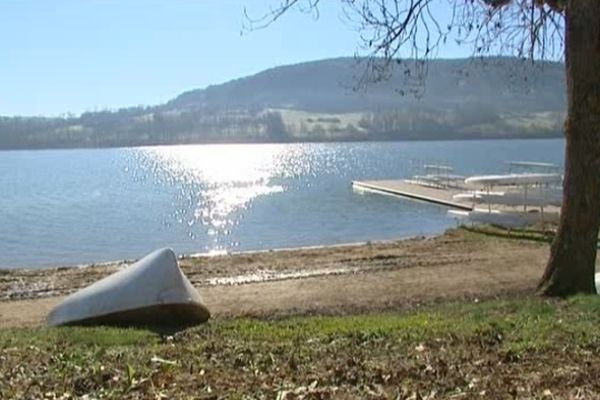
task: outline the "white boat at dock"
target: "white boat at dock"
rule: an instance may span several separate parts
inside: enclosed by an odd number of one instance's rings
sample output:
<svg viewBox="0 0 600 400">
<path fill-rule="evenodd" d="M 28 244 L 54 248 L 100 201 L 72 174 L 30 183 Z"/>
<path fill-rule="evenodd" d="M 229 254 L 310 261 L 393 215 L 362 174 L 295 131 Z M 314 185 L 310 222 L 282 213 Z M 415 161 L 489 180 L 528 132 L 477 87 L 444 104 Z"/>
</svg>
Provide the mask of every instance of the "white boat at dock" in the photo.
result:
<svg viewBox="0 0 600 400">
<path fill-rule="evenodd" d="M 449 217 L 459 220 L 465 220 L 474 223 L 478 223 L 499 225 L 511 227 L 522 227 L 527 225 L 528 221 L 523 217 L 522 213 L 508 212 L 496 210 L 487 211 L 483 210 L 464 211 L 458 210 L 450 210 L 447 212 Z"/>
<path fill-rule="evenodd" d="M 465 183 L 469 185 L 486 187 L 503 186 L 516 186 L 523 185 L 546 184 L 560 184 L 562 181 L 562 177 L 560 174 L 552 173 L 525 173 L 521 174 L 488 175 L 473 176 L 465 179 Z"/>
<path fill-rule="evenodd" d="M 492 209 L 490 210 L 480 209 L 476 209 L 471 211 L 453 210 L 448 210 L 447 216 L 458 221 L 467 221 L 476 224 L 488 224 L 499 225 L 507 227 L 522 227 L 539 222 L 556 222 L 558 219 L 558 214 L 556 213 L 526 212 L 509 211 Z"/>
<path fill-rule="evenodd" d="M 458 220 L 467 220 L 473 223 L 485 223 L 516 227 L 538 222 L 544 223 L 557 218 L 559 212 L 551 210 L 549 214 L 544 207 L 556 207 L 562 205 L 562 176 L 557 173 L 513 173 L 501 175 L 479 175 L 465 179 L 465 186 L 479 189 L 453 195 L 453 200 L 465 203 L 480 204 L 487 204 L 487 209 L 475 209 L 471 211 L 458 211 L 452 210 L 448 212 L 449 216 Z M 511 165 L 527 167 L 539 167 L 550 168 L 550 164 L 531 162 L 511 162 Z M 510 211 L 504 208 L 509 207 L 520 207 L 524 207 L 522 212 Z M 505 191 L 494 191 L 493 187 L 506 187 Z M 528 210 L 528 206 L 538 208 L 540 210 Z M 499 210 L 497 206 L 502 206 Z"/>
<path fill-rule="evenodd" d="M 552 206 L 560 206 L 562 203 L 562 190 L 553 188 L 546 190 L 535 190 L 535 193 L 520 191 L 491 192 L 483 191 L 476 191 L 468 193 L 462 193 L 454 195 L 453 199 L 457 201 L 468 202 L 476 204 L 493 204 L 511 206 L 531 206 L 535 207 Z"/>
</svg>

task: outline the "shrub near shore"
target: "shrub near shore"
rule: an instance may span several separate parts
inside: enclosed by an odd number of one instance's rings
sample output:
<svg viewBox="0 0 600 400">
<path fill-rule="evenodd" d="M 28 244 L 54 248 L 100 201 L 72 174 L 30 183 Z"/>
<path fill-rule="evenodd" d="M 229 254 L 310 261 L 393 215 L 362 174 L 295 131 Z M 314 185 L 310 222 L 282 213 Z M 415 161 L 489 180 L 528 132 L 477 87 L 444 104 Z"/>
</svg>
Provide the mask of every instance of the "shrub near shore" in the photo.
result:
<svg viewBox="0 0 600 400">
<path fill-rule="evenodd" d="M 600 330 L 600 299 L 594 295 L 562 301 L 548 301 L 527 297 L 478 303 L 464 301 L 451 304 L 424 307 L 408 313 L 384 313 L 343 316 L 305 316 L 271 320 L 249 319 L 215 320 L 206 325 L 176 332 L 168 332 L 146 329 L 95 328 L 13 329 L 0 331 L 0 398 L 131 398 L 280 398 L 450 398 L 456 396 L 469 398 L 544 397 L 588 398 L 600 394 Z"/>
</svg>

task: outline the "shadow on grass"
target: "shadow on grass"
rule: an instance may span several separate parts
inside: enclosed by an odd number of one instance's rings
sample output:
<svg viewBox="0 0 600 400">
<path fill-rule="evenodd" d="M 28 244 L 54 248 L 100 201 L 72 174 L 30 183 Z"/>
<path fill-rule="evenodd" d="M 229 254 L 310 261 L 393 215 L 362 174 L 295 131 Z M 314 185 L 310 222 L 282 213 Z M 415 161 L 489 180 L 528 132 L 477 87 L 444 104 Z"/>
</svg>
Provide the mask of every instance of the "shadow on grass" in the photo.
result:
<svg viewBox="0 0 600 400">
<path fill-rule="evenodd" d="M 96 331 L 109 332 L 113 331 L 118 332 L 145 332 L 162 337 L 172 336 L 188 329 L 205 325 L 207 323 L 190 323 L 168 324 L 127 323 L 103 323 L 99 324 L 83 323 L 76 323 L 72 324 L 68 324 L 63 327 L 59 327 L 58 329 L 71 328 L 75 328 L 81 332 L 87 332 L 92 333 Z"/>
</svg>

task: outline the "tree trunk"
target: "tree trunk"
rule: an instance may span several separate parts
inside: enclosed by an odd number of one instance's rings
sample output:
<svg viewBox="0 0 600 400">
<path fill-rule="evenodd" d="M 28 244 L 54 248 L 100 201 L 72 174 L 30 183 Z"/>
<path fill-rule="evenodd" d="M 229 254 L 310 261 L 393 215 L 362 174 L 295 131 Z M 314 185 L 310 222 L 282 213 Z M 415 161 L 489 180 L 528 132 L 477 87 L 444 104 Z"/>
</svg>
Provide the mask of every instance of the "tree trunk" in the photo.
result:
<svg viewBox="0 0 600 400">
<path fill-rule="evenodd" d="M 594 278 L 598 236 L 600 224 L 600 0 L 568 0 L 566 12 L 566 31 L 565 38 L 568 110 L 566 125 L 566 143 L 564 188 L 560 222 L 556 236 L 552 244 L 550 258 L 538 289 L 541 294 L 552 296 L 565 296 L 577 293 L 595 293 Z"/>
</svg>

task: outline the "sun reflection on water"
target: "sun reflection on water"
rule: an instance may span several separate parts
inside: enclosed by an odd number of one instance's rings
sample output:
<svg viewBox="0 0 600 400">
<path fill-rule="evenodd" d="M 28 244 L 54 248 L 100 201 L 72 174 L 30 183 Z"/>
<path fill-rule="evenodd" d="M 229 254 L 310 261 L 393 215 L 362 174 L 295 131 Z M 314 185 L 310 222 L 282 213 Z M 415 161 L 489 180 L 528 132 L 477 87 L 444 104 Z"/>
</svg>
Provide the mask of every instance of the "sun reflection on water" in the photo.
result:
<svg viewBox="0 0 600 400">
<path fill-rule="evenodd" d="M 243 211 L 252 205 L 253 201 L 259 197 L 285 191 L 284 187 L 276 182 L 277 178 L 301 172 L 298 168 L 298 162 L 289 162 L 295 155 L 290 153 L 290 148 L 280 145 L 207 145 L 191 146 L 178 146 L 150 147 L 138 149 L 136 155 L 137 162 L 153 176 L 176 190 L 177 206 L 173 216 L 176 221 L 187 230 L 191 239 L 195 238 L 200 228 L 215 240 L 208 250 L 217 250 L 224 247 L 235 247 L 237 243 L 226 243 L 227 238 L 243 216 Z M 295 164 L 295 168 L 288 167 Z"/>
</svg>

